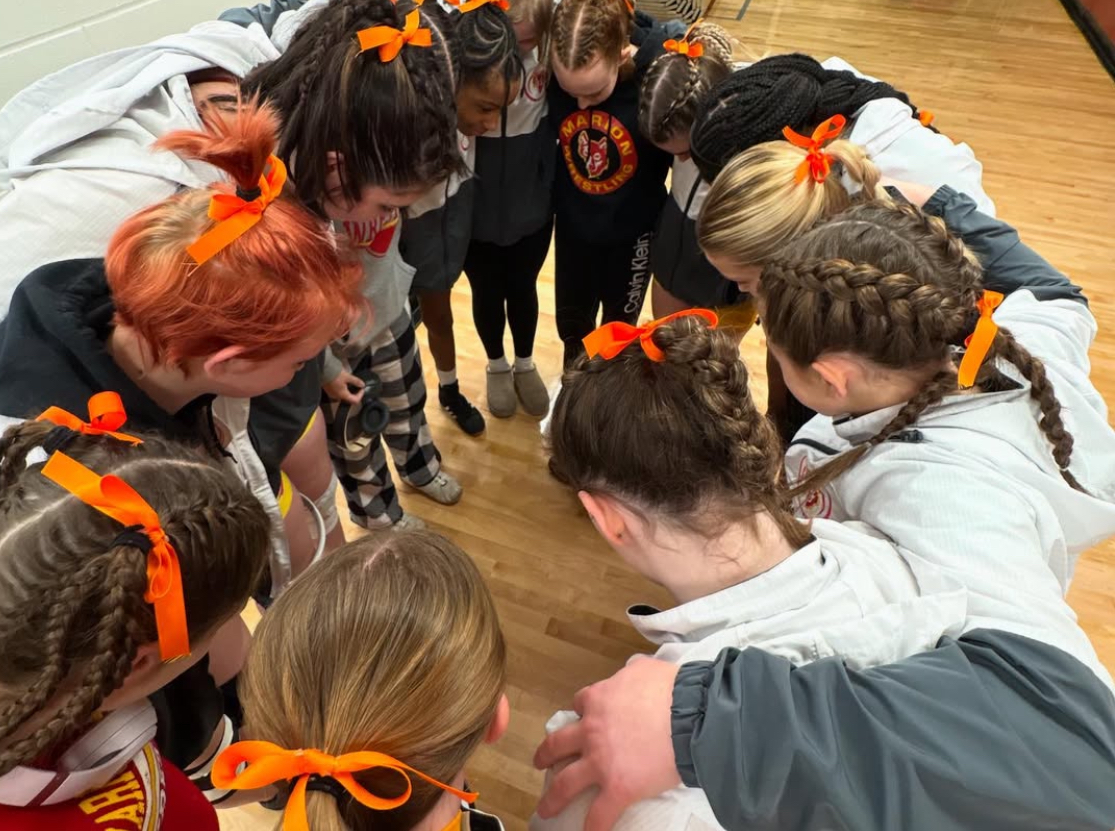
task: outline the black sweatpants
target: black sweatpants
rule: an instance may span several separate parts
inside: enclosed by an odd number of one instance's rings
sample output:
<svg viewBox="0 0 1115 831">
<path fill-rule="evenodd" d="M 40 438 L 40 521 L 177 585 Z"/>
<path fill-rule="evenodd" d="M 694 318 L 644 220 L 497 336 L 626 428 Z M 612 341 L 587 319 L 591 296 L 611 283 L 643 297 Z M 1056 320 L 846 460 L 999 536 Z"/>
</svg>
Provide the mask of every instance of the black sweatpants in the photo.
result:
<svg viewBox="0 0 1115 831">
<path fill-rule="evenodd" d="M 489 360 L 496 360 L 505 356 L 504 339 L 505 323 L 511 330 L 515 356 L 526 358 L 533 354 L 539 310 L 537 287 L 537 279 L 549 249 L 553 226 L 552 219 L 537 231 L 508 246 L 474 240 L 470 242 L 463 268 L 471 286 L 474 323 Z"/>
<path fill-rule="evenodd" d="M 566 368 L 583 353 L 582 339 L 598 327 L 597 314 L 602 309 L 601 323 L 620 321 L 634 324 L 638 320 L 649 283 L 650 271 L 649 261 L 653 226 L 625 239 L 614 239 L 605 244 L 588 244 L 567 232 L 559 218 L 555 230 L 555 311 L 558 333 L 564 345 L 564 361 Z"/>
</svg>

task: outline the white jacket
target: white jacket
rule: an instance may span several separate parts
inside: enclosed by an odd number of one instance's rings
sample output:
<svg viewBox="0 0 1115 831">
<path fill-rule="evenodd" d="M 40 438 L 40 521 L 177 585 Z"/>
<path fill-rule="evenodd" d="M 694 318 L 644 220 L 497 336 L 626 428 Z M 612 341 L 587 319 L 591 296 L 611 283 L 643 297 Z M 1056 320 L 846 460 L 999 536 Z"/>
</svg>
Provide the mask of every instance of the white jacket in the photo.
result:
<svg viewBox="0 0 1115 831">
<path fill-rule="evenodd" d="M 737 585 L 662 612 L 637 606 L 627 612 L 635 628 L 659 647 L 654 657 L 677 664 L 715 659 L 723 648 L 760 648 L 800 665 L 832 657 L 856 669 L 890 663 L 934 647 L 941 637 L 962 635 L 966 617 L 966 591 L 943 576 L 927 574 L 924 580 L 905 563 L 903 553 L 861 524 L 818 520 L 812 525 L 815 540 L 766 572 Z M 680 787 L 626 809 L 615 831 L 677 831 L 720 827 L 702 790 Z M 554 820 L 531 819 L 531 831 L 571 831 L 582 828 L 592 793 L 584 793 Z M 546 728 L 550 733 L 576 719 L 575 714 L 562 712 L 551 719 Z"/>
<path fill-rule="evenodd" d="M 867 523 L 913 553 L 908 557 L 914 570 L 944 571 L 968 587 L 971 624 L 1025 635 L 1064 649 L 1094 670 L 1104 683 L 1113 684 L 1064 598 L 1078 554 L 1115 533 L 1115 433 L 1107 423 L 1107 407 L 1089 380 L 1088 348 L 1096 332 L 1096 322 L 1084 303 L 1068 299 L 1039 302 L 1031 292 L 1021 289 L 1009 295 L 995 313 L 995 320 L 1044 363 L 1063 408 L 1062 417 L 1076 444 L 1070 469 L 1088 493 L 1074 490 L 1062 479 L 1038 424 L 1039 412 L 1028 385 L 1008 363 L 1000 368 L 1018 382 L 1018 388 L 1000 393 L 954 394 L 925 412 L 907 432 L 870 450 L 866 457 L 820 492 L 811 494 L 798 505 L 801 514 L 837 519 L 855 518 Z M 799 431 L 786 456 L 789 479 L 797 480 L 841 452 L 875 434 L 898 411 L 897 406 L 856 418 L 815 417 Z"/>
<path fill-rule="evenodd" d="M 241 78 L 256 65 L 277 58 L 279 54 L 258 26 L 247 29 L 225 22 L 205 22 L 185 33 L 91 58 L 47 76 L 16 95 L 0 111 L 0 231 L 5 255 L 0 261 L 0 316 L 6 313 L 15 285 L 37 267 L 58 260 L 103 256 L 112 233 L 123 220 L 136 211 L 171 195 L 181 187 L 202 187 L 222 178 L 214 167 L 150 148 L 156 140 L 172 130 L 202 128 L 185 75 L 217 66 Z"/>
</svg>

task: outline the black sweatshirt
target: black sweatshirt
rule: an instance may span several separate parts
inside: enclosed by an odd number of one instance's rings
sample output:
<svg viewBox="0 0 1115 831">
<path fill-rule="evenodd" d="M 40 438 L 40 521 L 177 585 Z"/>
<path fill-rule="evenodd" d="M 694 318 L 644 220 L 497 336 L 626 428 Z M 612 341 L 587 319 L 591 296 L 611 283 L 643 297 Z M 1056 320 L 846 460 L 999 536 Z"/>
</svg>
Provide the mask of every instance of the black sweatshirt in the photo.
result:
<svg viewBox="0 0 1115 831">
<path fill-rule="evenodd" d="M 666 197 L 665 179 L 673 158 L 643 137 L 638 129 L 638 105 L 641 82 L 652 61 L 661 54 L 668 32 L 648 15 L 637 11 L 631 43 L 639 47 L 634 58 L 635 70 L 631 77 L 620 80 L 609 98 L 587 110 L 580 109 L 575 98 L 569 96 L 553 78 L 549 88 L 549 114 L 558 131 L 558 159 L 554 190 L 556 219 L 568 232 L 588 243 L 601 244 L 614 239 L 623 240 L 653 229 Z"/>
</svg>

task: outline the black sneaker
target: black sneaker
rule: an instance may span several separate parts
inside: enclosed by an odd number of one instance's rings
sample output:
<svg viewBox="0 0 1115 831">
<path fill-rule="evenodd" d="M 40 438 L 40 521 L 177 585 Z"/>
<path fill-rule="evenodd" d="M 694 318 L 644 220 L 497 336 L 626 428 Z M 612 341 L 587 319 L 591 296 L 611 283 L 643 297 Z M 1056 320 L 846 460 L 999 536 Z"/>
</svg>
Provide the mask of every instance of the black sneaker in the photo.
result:
<svg viewBox="0 0 1115 831">
<path fill-rule="evenodd" d="M 485 429 L 485 422 L 482 415 L 463 395 L 460 391 L 458 382 L 447 386 L 439 385 L 439 401 L 444 410 L 449 412 L 460 428 L 467 434 L 471 436 L 477 436 L 483 433 Z"/>
</svg>

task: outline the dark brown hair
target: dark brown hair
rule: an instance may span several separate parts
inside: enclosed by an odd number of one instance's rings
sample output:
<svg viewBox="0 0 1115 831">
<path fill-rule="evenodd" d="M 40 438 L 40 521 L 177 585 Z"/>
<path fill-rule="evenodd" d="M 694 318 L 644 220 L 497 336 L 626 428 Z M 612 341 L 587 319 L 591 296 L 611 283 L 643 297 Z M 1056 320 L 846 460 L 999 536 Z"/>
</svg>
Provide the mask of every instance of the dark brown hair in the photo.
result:
<svg viewBox="0 0 1115 831">
<path fill-rule="evenodd" d="M 444 11 L 434 1 L 418 7 L 406 0 L 332 0 L 304 24 L 280 58 L 255 70 L 244 82 L 245 91 L 258 93 L 278 110 L 284 122 L 278 153 L 290 169 L 300 199 L 318 207 L 325 197 L 329 152 L 344 156 L 340 174 L 344 196 L 355 203 L 366 185 L 405 191 L 435 184 L 464 167 L 457 145 L 455 93 L 458 67 L 452 28 Z M 376 26 L 404 27 L 406 15 L 417 8 L 421 27 L 431 30 L 432 47 L 404 47 L 392 61 L 382 63 L 376 50 L 361 53 L 356 37 L 361 30 Z"/>
<path fill-rule="evenodd" d="M 33 733 L 0 749 L 0 775 L 32 760 L 86 724 L 107 696 L 125 681 L 139 646 L 157 641 L 153 608 L 145 602 L 147 556 L 142 549 L 115 541 L 123 527 L 81 501 L 40 474 L 41 464 L 26 465 L 29 452 L 61 437 L 66 453 L 101 475 L 115 474 L 132 486 L 155 509 L 179 556 L 191 643 L 206 635 L 242 608 L 257 584 L 268 558 L 270 525 L 263 508 L 236 477 L 202 452 L 152 436 L 136 447 L 112 438 L 77 435 L 45 422 L 27 422 L 10 428 L 0 439 L 0 679 L 0 742 L 7 739 L 58 694 L 64 699 L 60 710 Z"/>
<path fill-rule="evenodd" d="M 982 268 L 960 239 L 949 232 L 942 221 L 910 205 L 869 204 L 855 207 L 800 236 L 764 267 L 761 280 L 761 309 L 767 338 L 798 366 L 808 366 L 825 353 L 849 352 L 886 368 L 900 370 L 942 368 L 875 436 L 820 468 L 795 487 L 795 494 L 818 490 L 855 464 L 868 450 L 914 424 L 921 414 L 957 389 L 956 370 L 950 359 L 973 331 L 979 315 L 976 304 L 983 291 Z M 1030 354 L 1006 329 L 1000 327 L 975 384 L 990 391 L 1010 384 L 997 367 L 999 359 L 1013 365 L 1031 385 L 1031 395 L 1040 408 L 1039 426 L 1052 446 L 1052 454 L 1065 480 L 1074 488 L 1081 489 L 1069 469 L 1074 441 L 1062 422 L 1060 405 L 1041 361 Z"/>
<path fill-rule="evenodd" d="M 748 375 L 730 332 L 711 329 L 703 319 L 688 315 L 654 330 L 652 340 L 665 354 L 664 362 L 653 362 L 636 342 L 611 360 L 582 358 L 565 374 L 550 426 L 549 443 L 555 476 L 576 490 L 614 494 L 654 514 L 703 533 L 712 533 L 727 520 L 750 517 L 762 510 L 770 514 L 791 544 L 799 548 L 809 538 L 808 528 L 793 518 L 788 495 L 782 486 L 782 451 L 774 426 L 755 408 L 748 386 Z"/>
<path fill-rule="evenodd" d="M 587 66 L 599 58 L 616 65 L 621 65 L 623 50 L 629 45 L 634 25 L 634 15 L 626 0 L 563 0 L 554 9 L 550 46 L 550 55 L 557 58 L 566 69 L 575 70 Z"/>
<path fill-rule="evenodd" d="M 448 785 L 487 735 L 506 685 L 506 648 L 493 601 L 478 569 L 465 552 L 445 538 L 429 532 L 385 532 L 357 539 L 327 557 L 294 582 L 261 620 L 240 685 L 246 727 L 254 739 L 269 741 L 287 749 L 313 748 L 334 755 L 366 750 L 385 753 Z M 316 831 L 408 831 L 428 813 L 445 792 L 412 775 L 412 797 L 397 810 L 373 811 L 345 795 L 309 792 L 307 802 L 308 825 Z M 390 798 L 402 792 L 400 776 L 385 770 L 372 770 L 354 774 L 359 783 L 374 794 Z"/>
<path fill-rule="evenodd" d="M 655 59 L 644 76 L 640 91 L 638 120 L 641 132 L 651 141 L 657 144 L 666 143 L 679 133 L 687 135 L 693 124 L 701 99 L 730 74 L 731 68 L 732 44 L 728 32 L 714 24 L 701 23 L 693 27 L 686 38 L 692 44 L 700 45 L 704 51 L 700 57 L 694 58 L 674 52 L 668 52 Z"/>
</svg>

